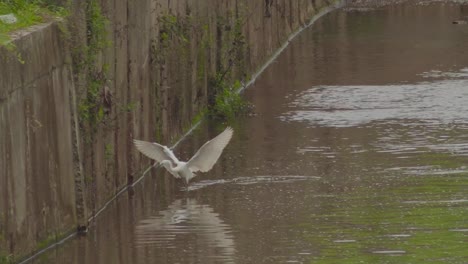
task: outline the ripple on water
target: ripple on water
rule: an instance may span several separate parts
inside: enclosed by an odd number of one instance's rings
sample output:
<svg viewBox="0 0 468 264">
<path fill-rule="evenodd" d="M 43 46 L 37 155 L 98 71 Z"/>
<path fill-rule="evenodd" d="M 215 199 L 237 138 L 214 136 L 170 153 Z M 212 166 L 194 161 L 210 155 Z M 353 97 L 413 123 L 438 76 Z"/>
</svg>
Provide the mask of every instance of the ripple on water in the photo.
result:
<svg viewBox="0 0 468 264">
<path fill-rule="evenodd" d="M 316 180 L 321 178 L 317 176 L 292 175 L 275 175 L 277 176 L 271 175 L 267 175 L 265 176 L 249 176 L 237 177 L 232 179 L 212 180 L 204 180 L 197 182 L 192 183 L 187 189 L 184 186 L 183 190 L 193 191 L 208 187 L 214 185 L 226 184 L 247 185 L 266 183 L 290 183 L 299 181 L 312 180 Z"/>
<path fill-rule="evenodd" d="M 446 124 L 454 121 L 468 123 L 468 105 L 466 101 L 468 94 L 467 86 L 468 80 L 464 79 L 450 79 L 423 83 L 379 86 L 325 86 L 315 87 L 297 95 L 297 97 L 290 105 L 290 111 L 280 116 L 281 120 L 288 122 L 308 122 L 311 126 L 344 127 L 362 126 L 377 121 L 381 121 L 400 124 L 402 120 L 417 120 L 429 124 Z"/>
<path fill-rule="evenodd" d="M 468 68 L 463 68 L 456 72 L 445 72 L 437 70 L 432 70 L 421 74 L 419 75 L 425 78 L 431 78 L 431 79 L 435 78 L 439 79 L 444 78 L 442 79 L 455 78 L 457 79 L 462 78 L 467 78 L 468 76 Z"/>
<path fill-rule="evenodd" d="M 380 254 L 397 255 L 406 254 L 406 251 L 402 250 L 375 250 L 377 251 L 372 251 L 372 253 L 376 254 Z"/>
<path fill-rule="evenodd" d="M 390 235 L 386 235 L 386 237 L 395 238 L 407 238 L 412 236 L 409 234 L 388 234 Z"/>
<path fill-rule="evenodd" d="M 468 232 L 468 228 L 464 229 L 451 229 L 448 231 L 457 232 Z"/>
<path fill-rule="evenodd" d="M 352 239 L 342 239 L 340 240 L 333 240 L 334 243 L 353 243 L 357 242 L 356 240 Z"/>
<path fill-rule="evenodd" d="M 467 203 L 468 201 L 468 199 L 455 199 L 453 200 L 443 200 L 425 201 L 405 201 L 402 203 L 409 204 L 452 204 L 463 203 Z"/>
<path fill-rule="evenodd" d="M 440 167 L 436 166 L 412 166 L 408 167 L 396 167 L 387 169 L 384 171 L 391 172 L 398 172 L 405 175 L 425 176 L 438 175 L 448 175 L 457 174 L 468 173 L 468 169 L 464 166 L 459 167 L 461 168 L 445 169 L 441 169 Z"/>
</svg>

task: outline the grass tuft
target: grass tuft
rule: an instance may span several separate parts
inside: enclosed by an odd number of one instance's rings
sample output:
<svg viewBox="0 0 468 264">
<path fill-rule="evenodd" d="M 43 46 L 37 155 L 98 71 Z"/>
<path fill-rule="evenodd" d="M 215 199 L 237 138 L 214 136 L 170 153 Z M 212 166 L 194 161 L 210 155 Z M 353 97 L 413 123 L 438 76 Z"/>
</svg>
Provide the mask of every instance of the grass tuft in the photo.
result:
<svg viewBox="0 0 468 264">
<path fill-rule="evenodd" d="M 8 48 L 14 48 L 11 43 L 10 33 L 20 29 L 26 28 L 38 24 L 46 22 L 58 16 L 62 16 L 66 15 L 66 9 L 48 4 L 47 4 L 41 0 L 0 0 L 0 15 L 13 14 L 17 19 L 16 23 L 9 24 L 0 22 L 0 46 L 5 46 Z"/>
<path fill-rule="evenodd" d="M 238 92 L 242 85 L 240 81 L 236 81 L 233 85 L 229 85 L 219 74 L 216 77 L 210 80 L 210 84 L 215 93 L 214 103 L 209 106 L 209 114 L 214 118 L 230 120 L 235 119 L 235 117 L 248 112 L 248 105 Z"/>
</svg>

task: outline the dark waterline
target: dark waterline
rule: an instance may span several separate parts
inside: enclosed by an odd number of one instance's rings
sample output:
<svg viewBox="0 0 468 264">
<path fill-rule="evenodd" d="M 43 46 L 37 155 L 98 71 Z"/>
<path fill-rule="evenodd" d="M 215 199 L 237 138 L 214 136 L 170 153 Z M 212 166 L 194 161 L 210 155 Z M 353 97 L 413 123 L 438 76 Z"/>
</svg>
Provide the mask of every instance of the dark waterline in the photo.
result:
<svg viewBox="0 0 468 264">
<path fill-rule="evenodd" d="M 123 195 L 97 218 L 87 236 L 77 237 L 36 259 L 33 263 L 357 263 L 466 263 L 468 234 L 468 170 L 466 161 L 468 154 L 468 55 L 468 26 L 451 24 L 453 20 L 468 14 L 468 5 L 436 3 L 427 5 L 404 5 L 366 12 L 343 10 L 327 15 L 293 41 L 276 62 L 265 71 L 245 95 L 255 106 L 255 115 L 237 121 L 234 138 L 213 170 L 196 178 L 189 191 L 183 190 L 183 185 L 162 170 L 155 170 L 131 191 Z M 207 140 L 222 130 L 225 125 L 206 122 L 186 141 L 181 143 L 177 153 L 186 160 Z"/>
</svg>

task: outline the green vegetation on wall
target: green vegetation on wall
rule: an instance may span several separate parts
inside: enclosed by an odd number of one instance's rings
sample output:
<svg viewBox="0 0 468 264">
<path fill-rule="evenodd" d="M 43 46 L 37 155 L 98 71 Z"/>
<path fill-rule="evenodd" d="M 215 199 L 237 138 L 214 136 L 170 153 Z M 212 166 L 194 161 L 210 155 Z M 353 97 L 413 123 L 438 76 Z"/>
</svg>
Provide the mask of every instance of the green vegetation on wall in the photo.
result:
<svg viewBox="0 0 468 264">
<path fill-rule="evenodd" d="M 242 30 L 244 23 L 244 15 L 239 13 L 235 14 L 230 14 L 225 18 L 219 20 L 217 26 L 218 32 L 226 32 L 217 35 L 222 43 L 220 53 L 220 61 L 218 66 L 218 70 L 215 76 L 210 77 L 208 85 L 211 90 L 208 101 L 209 112 L 212 117 L 224 119 L 233 119 L 238 115 L 246 112 L 248 106 L 239 93 L 242 85 L 238 78 L 245 80 L 246 76 L 245 60 L 246 44 L 246 40 Z"/>
<path fill-rule="evenodd" d="M 87 0 L 85 11 L 86 15 L 86 44 L 82 46 L 74 48 L 74 65 L 77 72 L 86 75 L 86 85 L 85 90 L 80 91 L 81 97 L 78 107 L 80 124 L 82 129 L 86 130 L 85 136 L 95 133 L 98 125 L 102 122 L 110 107 L 111 101 L 110 89 L 106 85 L 108 81 L 107 77 L 108 65 L 99 65 L 98 61 L 104 48 L 110 45 L 107 32 L 108 19 L 103 14 L 100 6 L 98 0 Z M 75 55 L 80 54 L 81 56 Z"/>
<path fill-rule="evenodd" d="M 214 118 L 225 119 L 229 120 L 234 118 L 238 115 L 245 112 L 247 108 L 247 104 L 238 92 L 242 87 L 241 83 L 237 80 L 233 85 L 228 84 L 223 78 L 222 75 L 217 74 L 216 77 L 210 79 L 210 87 L 215 90 L 213 92 L 216 94 L 215 99 L 213 104 L 209 106 L 209 112 L 210 116 Z"/>
<path fill-rule="evenodd" d="M 8 255 L 4 254 L 1 252 L 0 253 L 0 264 L 7 264 L 14 263 L 14 259 L 12 255 Z"/>
<path fill-rule="evenodd" d="M 78 93 L 80 99 L 78 105 L 79 121 L 85 141 L 91 144 L 93 136 L 97 131 L 100 125 L 109 126 L 116 119 L 118 114 L 132 112 L 136 106 L 135 102 L 130 102 L 126 104 L 119 103 L 119 100 L 113 96 L 111 89 L 112 86 L 108 77 L 109 65 L 102 62 L 103 55 L 103 51 L 112 45 L 108 32 L 109 20 L 104 14 L 98 0 L 87 0 L 85 6 L 86 41 L 80 45 L 72 47 L 73 64 L 76 75 L 84 79 L 84 87 L 80 87 Z M 116 111 L 111 111 L 114 107 Z"/>
<path fill-rule="evenodd" d="M 189 11 L 184 15 L 175 15 L 171 13 L 161 15 L 158 20 L 159 32 L 158 38 L 152 40 L 152 64 L 154 71 L 153 84 L 156 90 L 156 104 L 158 115 L 166 117 L 157 120 L 157 138 L 162 138 L 163 127 L 174 124 L 166 124 L 163 120 L 177 120 L 181 128 L 196 123 L 205 114 L 217 119 L 231 119 L 242 113 L 247 109 L 247 105 L 238 92 L 246 76 L 246 58 L 247 45 L 245 36 L 243 31 L 247 12 L 240 8 L 235 12 L 231 11 L 223 15 L 217 16 L 215 21 L 205 19 L 192 16 Z M 168 101 L 173 103 L 166 106 Z M 163 89 L 168 86 L 172 89 Z M 188 86 L 187 81 L 192 81 Z M 173 105 L 179 106 L 173 109 Z"/>
</svg>

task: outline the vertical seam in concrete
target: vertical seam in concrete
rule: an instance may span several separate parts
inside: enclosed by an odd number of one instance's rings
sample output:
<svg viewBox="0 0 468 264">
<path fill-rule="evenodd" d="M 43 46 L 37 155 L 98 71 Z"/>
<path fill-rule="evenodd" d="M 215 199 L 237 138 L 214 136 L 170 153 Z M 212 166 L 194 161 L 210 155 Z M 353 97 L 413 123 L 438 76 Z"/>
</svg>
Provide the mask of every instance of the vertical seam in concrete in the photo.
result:
<svg viewBox="0 0 468 264">
<path fill-rule="evenodd" d="M 75 86 L 73 81 L 73 77 L 70 75 L 72 85 L 70 87 L 69 99 L 70 101 L 70 110 L 72 126 L 72 141 L 73 160 L 74 166 L 75 188 L 75 207 L 78 227 L 87 226 L 87 210 L 85 200 L 85 194 L 84 175 L 83 171 L 81 151 L 80 146 L 80 138 L 77 108 Z M 70 72 L 72 72 L 70 67 L 69 65 Z"/>
<path fill-rule="evenodd" d="M 134 30 L 133 26 L 129 21 L 129 3 L 132 1 L 127 1 L 127 10 L 126 14 L 127 18 L 127 28 L 126 35 L 127 35 L 126 39 L 127 45 L 126 44 L 127 52 L 127 92 L 126 96 L 128 101 L 131 101 L 131 86 L 132 64 L 131 57 L 128 55 L 131 54 L 130 49 L 131 45 L 130 44 L 130 37 L 129 31 Z M 131 149 L 131 139 L 133 136 L 134 131 L 134 127 L 132 124 L 132 119 L 131 115 L 126 115 L 127 125 L 128 131 L 129 131 L 128 135 L 125 139 L 125 143 L 127 147 L 126 149 L 129 150 Z M 127 184 L 131 184 L 133 181 L 133 156 L 130 152 L 127 156 Z"/>
</svg>

